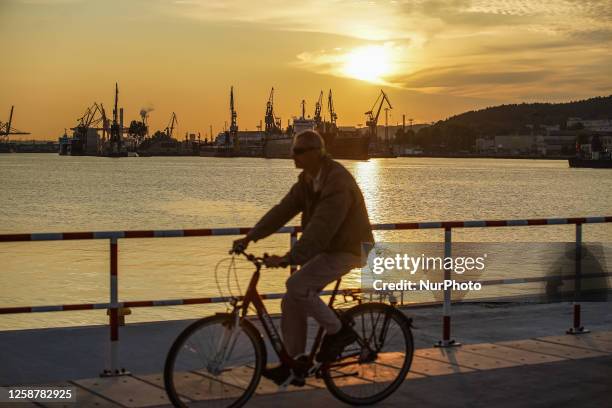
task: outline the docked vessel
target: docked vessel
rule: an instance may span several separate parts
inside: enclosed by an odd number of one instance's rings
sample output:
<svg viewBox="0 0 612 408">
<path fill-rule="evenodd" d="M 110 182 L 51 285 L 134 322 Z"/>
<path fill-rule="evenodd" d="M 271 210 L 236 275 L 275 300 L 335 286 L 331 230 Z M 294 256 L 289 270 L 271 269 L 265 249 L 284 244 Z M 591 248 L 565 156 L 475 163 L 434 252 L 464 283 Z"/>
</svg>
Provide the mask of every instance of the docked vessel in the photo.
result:
<svg viewBox="0 0 612 408">
<path fill-rule="evenodd" d="M 337 116 L 333 107 L 331 89 L 328 95 L 328 107 L 331 121 L 322 120 L 321 113 L 323 91 L 320 95 L 315 107 L 315 113 L 313 118 L 307 117 L 305 111 L 305 101 L 302 101 L 302 116 L 293 119 L 293 126 L 288 127 L 286 131 L 282 132 L 279 126 L 271 126 L 268 130 L 268 121 L 272 119 L 266 115 L 266 134 L 264 146 L 264 158 L 291 158 L 290 150 L 294 135 L 307 130 L 316 130 L 324 139 L 327 152 L 333 157 L 339 159 L 368 160 L 369 139 L 367 134 L 363 134 L 353 127 L 337 127 L 336 122 Z"/>
<path fill-rule="evenodd" d="M 266 136 L 264 147 L 264 157 L 269 158 L 291 158 L 291 147 L 293 140 L 293 136 L 308 128 L 318 131 L 324 139 L 327 152 L 334 158 L 340 159 L 365 160 L 369 159 L 368 152 L 368 137 L 358 133 L 357 129 L 340 129 L 336 128 L 331 131 L 326 131 L 315 126 L 309 126 L 304 122 L 309 121 L 314 125 L 314 121 L 310 120 L 295 119 L 294 124 L 296 130 L 290 133 L 288 132 Z M 296 125 L 296 121 L 300 123 Z"/>
<path fill-rule="evenodd" d="M 335 128 L 331 131 L 326 131 L 318 129 L 322 135 L 328 148 L 328 150 L 332 157 L 339 159 L 368 160 L 369 156 L 369 139 L 366 134 L 361 134 L 356 128 L 348 127 Z"/>
<path fill-rule="evenodd" d="M 604 147 L 600 134 L 595 134 L 587 138 L 587 143 L 581 143 L 577 142 L 576 147 L 576 157 L 568 159 L 570 167 L 583 168 L 612 168 L 612 153 L 605 148 Z"/>
<path fill-rule="evenodd" d="M 291 158 L 291 147 L 293 139 L 293 134 L 282 133 L 282 134 L 267 135 L 265 139 L 263 150 L 263 156 L 266 158 Z"/>
<path fill-rule="evenodd" d="M 612 159 L 608 158 L 608 159 L 603 158 L 601 159 L 593 159 L 573 158 L 568 159 L 570 167 L 577 168 L 612 168 Z"/>
</svg>

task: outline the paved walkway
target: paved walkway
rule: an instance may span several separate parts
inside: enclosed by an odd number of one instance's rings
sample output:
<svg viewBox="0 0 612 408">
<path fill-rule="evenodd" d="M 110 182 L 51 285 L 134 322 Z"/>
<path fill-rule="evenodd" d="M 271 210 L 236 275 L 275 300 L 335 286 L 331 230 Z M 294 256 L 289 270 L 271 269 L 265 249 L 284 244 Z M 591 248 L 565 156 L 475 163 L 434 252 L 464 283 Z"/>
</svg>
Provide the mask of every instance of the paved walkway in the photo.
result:
<svg viewBox="0 0 612 408">
<path fill-rule="evenodd" d="M 423 348 L 416 351 L 412 367 L 407 379 L 397 392 L 377 406 L 386 407 L 411 405 L 425 407 L 466 407 L 566 406 L 595 407 L 609 406 L 612 396 L 612 331 L 601 331 L 577 336 L 565 335 L 487 343 L 467 344 L 453 349 Z M 77 407 L 168 407 L 160 373 L 112 378 L 94 378 L 57 383 L 55 384 L 77 386 Z M 305 388 L 291 388 L 281 393 L 270 381 L 262 379 L 255 396 L 247 406 L 260 407 L 276 406 L 297 407 L 323 406 L 327 408 L 345 406 L 330 395 L 319 380 L 309 380 Z M 388 353 L 382 359 L 382 364 L 391 367 L 399 363 L 393 353 Z M 33 406 L 74 408 L 75 404 L 23 404 L 19 407 Z M 355 381 L 367 381 L 366 377 Z"/>
<path fill-rule="evenodd" d="M 94 378 L 108 366 L 109 344 L 109 331 L 107 326 L 76 327 L 6 331 L 0 332 L 0 384 L 38 384 L 78 378 Z M 490 343 L 561 334 L 572 324 L 572 305 L 568 303 L 536 304 L 529 303 L 453 304 L 452 313 L 452 337 L 463 343 Z M 119 365 L 137 374 L 151 374 L 161 372 L 167 352 L 178 334 L 191 320 L 128 324 L 120 328 Z M 429 348 L 441 338 L 441 307 L 402 308 L 405 314 L 413 318 L 415 328 L 413 332 L 416 349 Z M 612 330 L 612 302 L 588 302 L 582 304 L 583 324 L 594 332 Z M 275 361 L 276 357 L 268 343 L 268 361 Z M 313 337 L 316 332 L 315 324 L 311 320 L 312 326 L 309 334 Z"/>
</svg>

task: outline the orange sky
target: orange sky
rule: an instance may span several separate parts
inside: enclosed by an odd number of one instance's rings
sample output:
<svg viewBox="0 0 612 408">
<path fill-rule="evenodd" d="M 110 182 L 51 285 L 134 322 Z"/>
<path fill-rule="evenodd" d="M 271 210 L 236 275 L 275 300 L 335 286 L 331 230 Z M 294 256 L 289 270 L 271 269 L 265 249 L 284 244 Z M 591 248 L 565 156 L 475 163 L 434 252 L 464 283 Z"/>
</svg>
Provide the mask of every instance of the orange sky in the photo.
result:
<svg viewBox="0 0 612 408">
<path fill-rule="evenodd" d="M 126 121 L 137 118 L 141 107 L 152 107 L 150 123 L 153 130 L 165 127 L 173 110 L 179 118 L 179 133 L 200 131 L 205 136 L 211 123 L 216 134 L 228 119 L 229 86 L 234 85 L 240 129 L 254 129 L 263 116 L 270 87 L 276 88 L 276 112 L 286 126 L 287 119 L 300 113 L 300 101 L 305 98 L 311 115 L 319 90 L 333 88 L 336 109 L 342 125 L 362 124 L 381 87 L 387 92 L 394 108 L 390 113 L 390 123 L 401 122 L 402 114 L 419 122 L 443 119 L 456 113 L 498 104 L 528 101 L 565 101 L 610 94 L 612 83 L 608 70 L 612 63 L 612 8 L 609 1 L 530 0 L 342 1 L 282 1 L 128 0 L 124 1 L 46 0 L 1 0 L 0 5 L 0 48 L 3 52 L 0 79 L 0 120 L 7 121 L 10 106 L 15 104 L 14 127 L 31 132 L 34 138 L 51 139 L 60 136 L 95 101 L 104 103 L 110 113 L 115 81 L 119 81 L 121 104 L 125 109 Z"/>
</svg>

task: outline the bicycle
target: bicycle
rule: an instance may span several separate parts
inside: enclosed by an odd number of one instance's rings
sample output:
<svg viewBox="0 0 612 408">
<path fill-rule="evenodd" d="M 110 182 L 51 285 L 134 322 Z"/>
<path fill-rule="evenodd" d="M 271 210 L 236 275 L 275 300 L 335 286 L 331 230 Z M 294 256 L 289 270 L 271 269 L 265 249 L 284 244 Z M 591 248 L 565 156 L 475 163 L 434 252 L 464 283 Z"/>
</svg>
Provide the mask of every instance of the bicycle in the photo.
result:
<svg viewBox="0 0 612 408">
<path fill-rule="evenodd" d="M 203 318 L 189 325 L 176 339 L 169 350 L 164 367 L 164 383 L 169 398 L 175 407 L 206 406 L 239 407 L 245 404 L 256 390 L 267 361 L 267 351 L 261 332 L 247 317 L 250 305 L 254 306 L 259 321 L 279 359 L 291 368 L 292 375 L 287 383 L 294 377 L 306 378 L 314 376 L 323 380 L 328 390 L 338 399 L 351 405 L 367 405 L 376 403 L 388 397 L 402 384 L 411 366 L 414 348 L 410 319 L 394 307 L 378 302 L 360 303 L 341 313 L 334 309 L 344 321 L 348 321 L 357 335 L 357 340 L 344 348 L 341 354 L 332 362 L 320 363 L 314 359 L 321 344 L 324 330 L 319 328 L 310 353 L 297 359 L 291 358 L 287 353 L 281 338 L 257 291 L 257 287 L 264 258 L 240 251 L 256 267 L 244 297 L 232 297 L 230 301 L 232 311 Z M 337 279 L 328 306 L 333 306 L 341 280 Z"/>
</svg>

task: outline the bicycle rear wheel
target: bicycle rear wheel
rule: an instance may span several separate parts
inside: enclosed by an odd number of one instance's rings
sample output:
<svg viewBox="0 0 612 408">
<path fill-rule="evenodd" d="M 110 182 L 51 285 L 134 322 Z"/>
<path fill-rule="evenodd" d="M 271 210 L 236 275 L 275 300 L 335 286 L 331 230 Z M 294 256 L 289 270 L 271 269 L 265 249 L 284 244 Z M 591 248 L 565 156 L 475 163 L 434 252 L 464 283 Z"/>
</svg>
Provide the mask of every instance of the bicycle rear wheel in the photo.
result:
<svg viewBox="0 0 612 408">
<path fill-rule="evenodd" d="M 167 394 L 174 406 L 182 408 L 191 407 L 240 407 L 250 398 L 257 386 L 266 363 L 265 346 L 260 335 L 253 325 L 245 319 L 236 325 L 233 317 L 229 315 L 217 315 L 199 320 L 186 328 L 177 338 L 171 347 L 166 360 L 164 371 L 164 380 Z"/>
<path fill-rule="evenodd" d="M 340 357 L 334 362 L 322 368 L 321 374 L 329 391 L 337 398 L 346 403 L 354 405 L 367 405 L 376 403 L 388 397 L 401 385 L 408 373 L 413 358 L 414 346 L 409 319 L 396 309 L 388 305 L 380 303 L 366 303 L 351 308 L 343 314 L 343 318 L 352 323 L 359 340 L 346 347 Z"/>
</svg>

